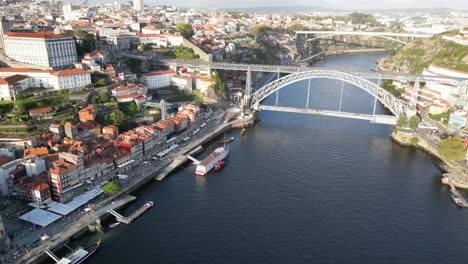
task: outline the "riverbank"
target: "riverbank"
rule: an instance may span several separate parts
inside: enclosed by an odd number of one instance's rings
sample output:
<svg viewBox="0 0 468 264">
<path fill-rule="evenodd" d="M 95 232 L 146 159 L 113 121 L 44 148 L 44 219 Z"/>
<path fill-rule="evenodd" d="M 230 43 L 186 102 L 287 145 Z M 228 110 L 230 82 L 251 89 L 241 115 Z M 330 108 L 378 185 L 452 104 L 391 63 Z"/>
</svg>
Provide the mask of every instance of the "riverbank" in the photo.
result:
<svg viewBox="0 0 468 264">
<path fill-rule="evenodd" d="M 433 158 L 435 165 L 444 173 L 450 173 L 457 176 L 459 178 L 464 178 L 468 177 L 466 173 L 464 168 L 458 164 L 451 161 L 447 160 L 440 155 L 436 149 L 423 138 L 415 134 L 411 133 L 398 132 L 396 133 L 392 133 L 391 138 L 394 142 L 400 145 L 408 147 L 413 147 L 427 154 Z M 468 186 L 464 184 L 455 183 L 455 187 L 467 188 Z M 416 144 L 412 144 L 410 140 L 414 137 L 418 138 L 418 142 Z M 442 181 L 442 183 L 447 185 L 450 183 Z"/>
<path fill-rule="evenodd" d="M 167 175 L 179 167 L 170 165 L 173 161 L 195 150 L 204 144 L 207 144 L 225 131 L 231 128 L 231 123 L 224 122 L 221 115 L 211 119 L 212 124 L 208 124 L 206 133 L 183 147 L 167 159 L 158 164 L 154 167 L 148 167 L 142 166 L 134 173 L 129 171 L 131 184 L 124 186 L 117 195 L 109 196 L 95 205 L 95 210 L 82 216 L 77 220 L 70 223 L 62 230 L 66 230 L 52 235 L 47 242 L 39 245 L 31 250 L 16 262 L 21 263 L 37 263 L 45 258 L 44 254 L 42 254 L 45 249 L 56 250 L 63 246 L 63 245 L 72 238 L 87 232 L 90 226 L 95 227 L 100 220 L 108 214 L 108 207 L 116 203 L 121 197 L 134 192 L 141 188 L 145 187 L 150 181 L 154 181 L 156 176 L 169 166 L 171 170 L 166 171 Z"/>
</svg>

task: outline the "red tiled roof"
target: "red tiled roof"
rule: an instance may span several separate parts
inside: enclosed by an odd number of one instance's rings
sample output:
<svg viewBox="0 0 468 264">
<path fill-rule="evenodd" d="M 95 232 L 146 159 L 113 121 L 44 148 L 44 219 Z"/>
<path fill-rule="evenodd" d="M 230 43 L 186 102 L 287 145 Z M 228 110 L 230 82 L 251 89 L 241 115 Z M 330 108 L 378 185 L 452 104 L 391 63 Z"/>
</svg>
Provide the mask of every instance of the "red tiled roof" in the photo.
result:
<svg viewBox="0 0 468 264">
<path fill-rule="evenodd" d="M 81 69 L 66 69 L 68 70 L 63 70 L 57 71 L 53 73 L 52 74 L 52 75 L 57 76 L 66 76 L 73 75 L 89 73 L 85 70 Z"/>
<path fill-rule="evenodd" d="M 48 155 L 48 149 L 45 147 L 39 147 L 41 148 L 36 148 L 26 149 L 24 150 L 23 155 L 24 157 L 35 156 L 43 156 Z"/>
<path fill-rule="evenodd" d="M 144 76 L 153 76 L 162 75 L 171 74 L 175 74 L 175 71 L 171 70 L 165 70 L 161 71 L 155 71 L 144 74 Z"/>
<path fill-rule="evenodd" d="M 42 108 L 29 110 L 30 115 L 40 115 L 52 112 L 53 111 L 52 107 L 46 107 Z"/>
<path fill-rule="evenodd" d="M 15 37 L 34 38 L 55 38 L 70 37 L 69 35 L 63 34 L 56 34 L 48 32 L 8 32 L 3 35 L 5 35 L 9 37 Z"/>
</svg>

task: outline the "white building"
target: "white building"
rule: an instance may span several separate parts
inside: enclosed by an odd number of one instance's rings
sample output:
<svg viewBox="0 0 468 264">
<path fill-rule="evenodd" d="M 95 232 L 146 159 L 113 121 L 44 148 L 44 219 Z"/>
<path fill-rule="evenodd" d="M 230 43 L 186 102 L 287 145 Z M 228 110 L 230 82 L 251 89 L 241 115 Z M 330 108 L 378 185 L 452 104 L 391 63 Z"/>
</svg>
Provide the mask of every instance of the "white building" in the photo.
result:
<svg viewBox="0 0 468 264">
<path fill-rule="evenodd" d="M 177 86 L 179 90 L 188 92 L 192 92 L 193 86 L 193 80 L 190 76 L 180 75 L 174 75 L 171 77 L 171 81 L 172 85 Z"/>
<path fill-rule="evenodd" d="M 175 73 L 175 71 L 171 70 L 165 70 L 163 71 L 157 71 L 151 72 L 144 74 L 144 80 L 148 87 L 148 89 L 156 89 L 164 87 L 167 87 L 171 85 L 171 78 Z"/>
<path fill-rule="evenodd" d="M 161 33 L 160 29 L 155 26 L 151 25 L 150 25 L 143 27 L 141 32 L 143 33 L 141 34 L 159 34 Z"/>
<path fill-rule="evenodd" d="M 80 69 L 70 69 L 57 71 L 43 70 L 32 69 L 22 68 L 0 68 L 0 78 L 10 77 L 16 75 L 23 75 L 28 76 L 27 81 L 27 88 L 39 87 L 43 88 L 60 89 L 74 89 L 86 86 L 91 84 L 91 77 L 90 73 L 84 70 Z"/>
<path fill-rule="evenodd" d="M 143 5 L 143 0 L 133 0 L 133 9 L 138 11 L 142 11 L 144 6 Z"/>
<path fill-rule="evenodd" d="M 459 87 L 449 84 L 445 83 L 431 82 L 427 82 L 425 88 L 429 89 L 434 92 L 432 94 L 438 99 L 442 99 L 447 101 L 453 106 L 457 99 L 459 91 Z M 464 72 L 446 68 L 441 67 L 435 64 L 431 64 L 429 67 L 424 69 L 422 74 L 425 75 L 447 77 L 464 78 L 468 78 L 468 72 Z"/>
<path fill-rule="evenodd" d="M 30 176 L 37 176 L 41 174 L 46 171 L 46 165 L 44 160 L 40 158 L 33 156 L 31 156 L 23 160 L 22 164 L 25 166 L 27 175 Z"/>
<path fill-rule="evenodd" d="M 4 35 L 5 55 L 16 61 L 40 66 L 49 67 L 56 69 L 67 67 L 73 64 L 77 59 L 77 54 L 75 42 L 72 37 L 64 34 L 56 34 L 44 32 L 30 33 L 9 32 Z"/>
</svg>

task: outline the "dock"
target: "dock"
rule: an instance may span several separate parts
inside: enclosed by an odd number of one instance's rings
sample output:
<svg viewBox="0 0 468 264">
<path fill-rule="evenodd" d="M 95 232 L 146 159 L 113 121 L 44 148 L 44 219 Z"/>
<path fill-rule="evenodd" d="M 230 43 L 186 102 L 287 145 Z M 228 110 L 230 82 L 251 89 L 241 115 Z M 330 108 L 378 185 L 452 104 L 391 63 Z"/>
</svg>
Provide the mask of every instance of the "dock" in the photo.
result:
<svg viewBox="0 0 468 264">
<path fill-rule="evenodd" d="M 109 213 L 115 216 L 117 221 L 118 221 L 125 224 L 129 224 L 131 223 L 140 216 L 144 213 L 149 209 L 153 207 L 154 203 L 152 201 L 148 201 L 150 202 L 147 202 L 142 206 L 130 215 L 131 216 L 125 217 L 123 216 L 111 209 L 110 208 Z"/>
</svg>

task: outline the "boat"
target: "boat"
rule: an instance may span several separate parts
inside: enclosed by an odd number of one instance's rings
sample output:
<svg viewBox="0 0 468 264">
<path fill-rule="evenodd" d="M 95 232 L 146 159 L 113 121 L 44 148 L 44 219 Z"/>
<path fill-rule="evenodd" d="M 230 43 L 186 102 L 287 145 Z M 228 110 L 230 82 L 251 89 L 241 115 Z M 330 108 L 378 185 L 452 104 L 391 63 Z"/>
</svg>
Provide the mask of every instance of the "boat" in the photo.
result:
<svg viewBox="0 0 468 264">
<path fill-rule="evenodd" d="M 121 222 L 116 222 L 114 223 L 109 225 L 110 229 L 111 228 L 117 227 L 120 223 Z"/>
<path fill-rule="evenodd" d="M 229 148 L 228 146 L 224 146 L 216 149 L 207 157 L 197 165 L 195 173 L 199 176 L 204 176 L 210 171 L 213 169 L 216 163 L 223 160 L 228 156 L 229 152 Z"/>
<path fill-rule="evenodd" d="M 241 136 L 242 135 L 245 133 L 246 129 L 244 128 L 242 128 L 240 132 Z"/>
<path fill-rule="evenodd" d="M 451 197 L 455 204 L 456 204 L 461 207 L 463 207 L 463 200 L 461 198 L 454 194 L 451 194 Z"/>
<path fill-rule="evenodd" d="M 215 163 L 214 170 L 216 171 L 220 170 L 226 165 L 227 161 L 226 159 L 219 161 Z"/>
<path fill-rule="evenodd" d="M 45 252 L 58 264 L 81 264 L 93 254 L 96 252 L 100 245 L 100 241 L 97 242 L 85 248 L 80 247 L 67 256 L 60 259 L 51 252 L 52 251 L 46 250 Z"/>
<path fill-rule="evenodd" d="M 226 138 L 224 139 L 219 141 L 220 144 L 223 144 L 228 143 L 234 141 L 235 138 L 233 137 L 228 137 L 230 138 Z"/>
</svg>

